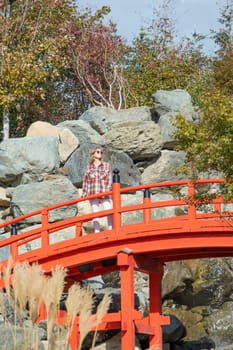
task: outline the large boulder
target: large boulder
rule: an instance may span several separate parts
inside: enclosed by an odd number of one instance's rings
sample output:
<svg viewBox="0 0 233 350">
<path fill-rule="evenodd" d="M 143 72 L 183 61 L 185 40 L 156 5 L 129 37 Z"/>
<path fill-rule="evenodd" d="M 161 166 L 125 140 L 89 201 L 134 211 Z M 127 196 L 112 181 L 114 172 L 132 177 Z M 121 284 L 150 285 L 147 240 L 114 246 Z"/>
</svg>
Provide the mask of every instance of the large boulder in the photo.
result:
<svg viewBox="0 0 233 350">
<path fill-rule="evenodd" d="M 185 155 L 185 151 L 174 151 L 162 150 L 159 159 L 145 169 L 141 176 L 142 182 L 144 184 L 149 183 L 153 183 L 167 181 L 174 181 L 183 179 L 187 177 L 183 174 L 176 174 L 176 168 L 184 164 Z"/>
<path fill-rule="evenodd" d="M 233 340 L 233 327 L 232 316 L 233 304 L 232 300 L 224 303 L 221 309 L 214 309 L 212 313 L 210 314 L 205 323 L 205 324 L 208 334 L 210 334 L 212 339 L 214 339 L 216 344 L 216 349 L 230 349 L 232 348 Z"/>
<path fill-rule="evenodd" d="M 50 136 L 39 136 L 37 137 L 29 137 L 10 139 L 3 141 L 0 145 L 0 157 L 2 157 L 9 161 L 9 164 L 14 164 L 17 170 L 15 176 L 12 174 L 13 179 L 18 173 L 23 172 L 23 181 L 26 182 L 32 181 L 41 180 L 43 174 L 50 174 L 55 172 L 58 170 L 60 163 L 58 151 L 58 139 Z M 6 165 L 3 169 L 3 173 L 7 174 Z M 7 169 L 9 173 L 9 166 Z"/>
<path fill-rule="evenodd" d="M 159 156 L 162 144 L 161 136 L 160 127 L 152 121 L 136 122 L 138 121 L 130 121 L 132 122 L 119 123 L 113 126 L 104 136 L 105 141 L 106 145 L 114 149 L 123 151 L 129 155 L 132 159 L 137 160 L 143 160 L 153 158 Z"/>
<path fill-rule="evenodd" d="M 20 166 L 14 159 L 9 156 L 7 156 L 5 151 L 0 149 L 0 184 L 4 186 L 17 185 L 19 184 L 23 175 L 23 170 Z"/>
<path fill-rule="evenodd" d="M 6 192 L 7 192 L 5 188 L 0 187 L 0 207 L 9 207 L 10 203 L 10 199 L 6 196 Z"/>
<path fill-rule="evenodd" d="M 58 138 L 59 138 L 59 132 L 57 127 L 47 122 L 43 121 L 37 121 L 33 123 L 32 123 L 28 129 L 26 135 L 27 136 L 52 136 Z"/>
<path fill-rule="evenodd" d="M 172 293 L 174 294 L 179 293 L 177 294 L 182 294 L 186 288 L 188 281 L 191 283 L 193 276 L 187 264 L 184 263 L 184 261 L 173 261 L 175 262 L 170 262 L 166 263 L 165 267 L 165 271 L 162 283 L 162 294 L 163 298 L 169 298 Z"/>
<path fill-rule="evenodd" d="M 51 180 L 35 183 L 31 183 L 23 185 L 17 186 L 13 191 L 9 191 L 8 195 L 12 197 L 11 201 L 11 205 L 14 217 L 17 217 L 36 210 L 56 204 L 56 203 L 68 201 L 74 199 L 78 197 L 78 191 L 67 178 L 60 178 Z M 77 205 L 73 205 L 71 206 L 59 208 L 50 212 L 49 218 L 50 222 L 56 221 L 77 215 Z M 41 222 L 41 216 L 34 216 L 27 219 L 26 222 L 34 224 Z"/>
<path fill-rule="evenodd" d="M 96 144 L 100 145 L 104 145 L 104 141 L 101 135 L 95 130 L 94 130 L 88 122 L 81 120 L 69 120 L 59 123 L 57 126 L 60 130 L 66 128 L 67 128 L 76 136 L 80 143 L 80 144 L 84 144 L 87 142 Z"/>
<path fill-rule="evenodd" d="M 74 151 L 79 147 L 80 143 L 78 138 L 72 133 L 70 129 L 66 128 L 62 129 L 60 129 L 59 136 L 59 154 L 61 163 L 64 164 L 69 158 Z"/>
<path fill-rule="evenodd" d="M 164 343 L 171 342 L 175 343 L 176 342 L 183 338 L 186 334 L 186 330 L 184 326 L 180 320 L 175 316 L 173 315 L 169 315 L 170 317 L 170 323 L 171 324 L 162 326 L 163 337 L 163 341 Z"/>
<path fill-rule="evenodd" d="M 127 109 L 122 109 L 118 111 L 111 108 L 103 107 L 97 107 L 97 106 L 89 109 L 83 113 L 79 119 L 88 122 L 91 126 L 94 129 L 101 135 L 105 133 L 119 123 L 125 123 L 133 121 L 137 122 L 152 121 L 152 113 L 149 107 L 134 107 Z"/>
<path fill-rule="evenodd" d="M 161 115 L 165 114 L 169 112 L 176 112 L 180 113 L 188 120 L 192 122 L 198 120 L 198 114 L 196 113 L 192 104 L 191 98 L 190 94 L 186 91 L 181 89 L 176 89 L 171 91 L 163 90 L 159 90 L 155 92 L 152 96 L 155 106 L 155 108 L 158 114 Z"/>
<path fill-rule="evenodd" d="M 177 143 L 173 136 L 176 129 L 173 123 L 175 118 L 176 117 L 178 113 L 172 113 L 170 112 L 163 115 L 159 118 L 158 125 L 159 125 L 161 130 L 162 148 L 164 149 L 173 150 L 177 144 Z"/>
</svg>

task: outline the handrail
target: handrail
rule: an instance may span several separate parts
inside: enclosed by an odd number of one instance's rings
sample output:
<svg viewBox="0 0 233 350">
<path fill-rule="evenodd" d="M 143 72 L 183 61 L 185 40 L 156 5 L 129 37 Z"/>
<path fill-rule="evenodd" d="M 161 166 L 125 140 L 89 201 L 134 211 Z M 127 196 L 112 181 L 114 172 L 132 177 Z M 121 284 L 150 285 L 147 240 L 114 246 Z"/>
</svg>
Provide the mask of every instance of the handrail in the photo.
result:
<svg viewBox="0 0 233 350">
<path fill-rule="evenodd" d="M 223 179 L 217 178 L 215 179 L 200 179 L 193 182 L 190 180 L 168 181 L 157 183 L 140 185 L 120 188 L 120 194 L 123 194 L 142 190 L 154 188 L 181 186 L 185 185 L 189 187 L 195 185 L 208 184 L 219 183 L 223 183 L 226 181 Z M 2 228 L 18 222 L 23 221 L 28 218 L 42 214 L 42 211 L 47 211 L 47 212 L 64 207 L 69 206 L 85 201 L 103 196 L 103 192 L 102 194 L 97 194 L 70 200 L 68 201 L 62 202 L 43 208 L 27 213 L 15 218 L 9 220 L 0 224 L 0 229 Z M 112 195 L 114 191 L 109 191 L 104 193 L 104 195 Z"/>
<path fill-rule="evenodd" d="M 83 197 L 63 202 L 58 203 L 53 205 L 30 212 L 27 213 L 2 223 L 0 223 L 0 229 L 7 226 L 10 226 L 11 224 L 23 221 L 28 218 L 42 214 L 42 211 L 46 211 L 48 212 L 59 208 L 73 205 L 78 203 L 84 201 L 91 199 L 97 198 L 101 195 L 97 194 L 94 194 L 96 195 L 91 195 L 87 197 Z M 113 191 L 109 191 L 104 193 L 106 195 L 111 195 Z"/>
</svg>

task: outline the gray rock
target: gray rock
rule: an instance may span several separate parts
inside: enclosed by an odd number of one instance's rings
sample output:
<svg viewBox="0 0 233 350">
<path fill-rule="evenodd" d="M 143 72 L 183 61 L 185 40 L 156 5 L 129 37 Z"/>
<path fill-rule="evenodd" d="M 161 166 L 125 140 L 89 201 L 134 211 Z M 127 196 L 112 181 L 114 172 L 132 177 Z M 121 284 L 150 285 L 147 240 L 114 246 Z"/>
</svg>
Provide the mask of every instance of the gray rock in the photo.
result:
<svg viewBox="0 0 233 350">
<path fill-rule="evenodd" d="M 159 159 L 155 162 L 147 167 L 144 171 L 141 176 L 143 184 L 149 183 L 153 183 L 167 181 L 171 181 L 180 180 L 185 178 L 188 176 L 181 174 L 176 174 L 176 168 L 183 165 L 185 157 L 185 152 L 181 151 L 178 152 L 174 151 L 163 150 Z"/>
<path fill-rule="evenodd" d="M 109 152 L 107 152 L 107 159 L 109 159 L 112 169 L 112 170 L 117 169 L 120 171 L 120 182 L 122 187 L 135 186 L 140 184 L 141 178 L 140 173 L 136 166 L 135 166 L 133 161 L 126 153 L 119 151 L 113 150 L 109 150 Z"/>
<path fill-rule="evenodd" d="M 128 109 L 124 109 L 117 111 L 110 108 L 104 107 L 93 107 L 83 113 L 80 119 L 85 121 L 89 123 L 93 129 L 95 129 L 101 135 L 105 133 L 115 125 L 119 123 L 126 122 L 134 121 L 139 122 L 150 121 L 152 120 L 151 113 L 152 113 L 149 107 L 133 107 Z"/>
<path fill-rule="evenodd" d="M 104 141 L 101 135 L 95 130 L 92 127 L 89 123 L 83 120 L 69 120 L 58 124 L 57 127 L 60 129 L 68 128 L 78 139 L 81 145 L 86 143 L 91 143 L 100 145 L 104 145 Z"/>
<path fill-rule="evenodd" d="M 9 165 L 14 164 L 17 169 L 21 169 L 16 172 L 15 176 L 16 176 L 23 172 L 26 174 L 28 180 L 31 178 L 36 179 L 42 174 L 50 174 L 56 172 L 59 167 L 58 141 L 56 138 L 49 136 L 40 136 L 36 137 L 29 137 L 10 139 L 3 141 L 0 145 L 0 150 L 1 154 L 5 157 L 10 160 Z M 5 173 L 7 176 L 7 172 L 5 169 Z"/>
<path fill-rule="evenodd" d="M 215 343 L 211 338 L 207 337 L 202 337 L 202 338 L 198 340 L 188 341 L 184 341 L 179 344 L 176 346 L 176 350 L 214 350 L 216 345 L 215 344 Z M 224 347 L 225 350 L 229 349 L 228 348 Z"/>
<path fill-rule="evenodd" d="M 170 262 L 166 263 L 165 268 L 165 273 L 163 279 L 163 287 L 162 294 L 163 298 L 169 298 L 169 296 L 172 292 L 176 292 L 179 291 L 179 293 L 183 293 L 183 292 L 186 288 L 186 282 L 188 281 L 192 281 L 192 275 L 186 264 L 185 264 L 181 261 L 173 261 L 175 262 Z"/>
<path fill-rule="evenodd" d="M 160 117 L 158 123 L 160 127 L 161 130 L 162 146 L 163 149 L 173 150 L 177 143 L 174 138 L 173 135 L 175 131 L 176 128 L 175 127 L 173 124 L 173 122 L 175 118 L 178 113 L 172 113 L 170 112 L 165 114 Z"/>
<path fill-rule="evenodd" d="M 162 144 L 160 128 L 158 125 L 151 121 L 138 122 L 136 121 L 130 121 L 132 122 L 119 123 L 113 126 L 104 136 L 105 141 L 108 146 L 114 149 L 123 151 L 129 155 L 132 159 L 137 160 L 143 160 L 153 158 L 159 155 L 162 147 Z"/>
<path fill-rule="evenodd" d="M 157 112 L 161 115 L 165 114 L 168 112 L 178 112 L 182 114 L 187 120 L 191 121 L 195 121 L 199 118 L 193 107 L 190 94 L 186 91 L 181 89 L 177 89 L 169 91 L 165 90 L 159 90 L 155 93 L 152 96 L 153 99 L 155 104 L 155 108 Z"/>
<path fill-rule="evenodd" d="M 23 170 L 17 163 L 14 159 L 7 156 L 5 152 L 0 147 L 0 184 L 3 186 L 16 185 L 20 183 L 23 174 Z"/>
<path fill-rule="evenodd" d="M 0 337 L 1 341 L 0 346 L 0 350 L 6 350 L 20 349 L 24 348 L 24 345 L 26 345 L 28 350 L 29 349 L 35 349 L 36 343 L 35 345 L 35 340 L 38 334 L 38 340 L 39 340 L 43 337 L 44 333 L 41 329 L 35 326 L 34 326 L 32 331 L 29 327 L 21 327 L 8 324 L 7 324 L 0 326 Z"/>
<path fill-rule="evenodd" d="M 94 106 L 96 107 L 92 107 L 86 111 L 80 116 L 79 120 L 82 120 L 89 123 L 91 127 L 95 130 L 101 135 L 103 135 L 106 131 L 107 133 L 109 122 L 111 126 L 111 122 L 112 118 L 114 121 L 117 112 L 114 109 L 106 107 L 102 107 Z"/>
<path fill-rule="evenodd" d="M 186 330 L 184 326 L 180 320 L 175 316 L 173 315 L 169 315 L 170 317 L 170 324 L 168 325 L 162 326 L 163 338 L 163 342 L 174 342 L 174 343 L 185 337 L 186 333 Z"/>
<path fill-rule="evenodd" d="M 3 246 L 5 247 L 1 247 L 0 250 L 0 261 L 2 261 L 9 258 L 10 256 L 10 246 Z M 2 234 L 0 237 L 0 241 L 4 240 L 6 238 L 4 237 L 5 235 L 6 234 Z"/>
<path fill-rule="evenodd" d="M 14 216 L 15 217 L 26 214 L 26 213 L 50 206 L 60 202 L 71 200 L 77 198 L 78 194 L 77 190 L 67 178 L 61 178 L 57 179 L 48 181 L 44 181 L 40 183 L 33 183 L 22 185 L 16 187 L 12 194 L 12 199 L 11 204 Z M 50 212 L 50 217 L 49 215 L 50 222 L 60 220 L 66 217 L 71 217 L 77 215 L 77 205 L 72 206 L 59 208 Z M 26 221 L 34 224 L 40 222 L 41 218 L 37 216 L 30 217 Z"/>
</svg>

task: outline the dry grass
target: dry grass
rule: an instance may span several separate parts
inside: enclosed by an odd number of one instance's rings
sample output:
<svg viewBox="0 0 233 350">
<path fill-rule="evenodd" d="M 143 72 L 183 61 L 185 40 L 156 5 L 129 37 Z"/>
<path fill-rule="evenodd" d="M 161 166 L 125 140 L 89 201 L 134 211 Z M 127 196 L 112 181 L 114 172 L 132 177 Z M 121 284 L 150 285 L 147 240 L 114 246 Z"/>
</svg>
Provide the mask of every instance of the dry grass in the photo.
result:
<svg viewBox="0 0 233 350">
<path fill-rule="evenodd" d="M 39 344 L 38 333 L 33 330 L 33 325 L 38 318 L 39 314 L 39 310 L 42 299 L 42 294 L 45 282 L 45 278 L 44 273 L 40 266 L 37 264 L 30 265 L 30 264 L 26 262 L 21 264 L 17 264 L 14 269 L 12 288 L 12 293 L 14 301 L 14 305 L 16 313 L 20 316 L 21 321 L 22 325 L 23 336 L 25 344 L 25 348 L 27 348 L 27 343 L 34 344 L 34 348 L 38 349 Z M 29 331 L 25 326 L 24 320 L 28 309 L 29 311 L 30 327 Z M 15 316 L 15 323 L 17 320 L 17 314 Z"/>
<path fill-rule="evenodd" d="M 34 323 L 35 323 L 39 316 L 39 311 L 42 300 L 44 285 L 45 285 L 45 278 L 44 273 L 41 267 L 37 264 L 33 264 L 30 269 L 29 269 L 27 278 L 28 288 L 28 298 L 29 310 L 30 320 Z"/>
<path fill-rule="evenodd" d="M 10 277 L 12 265 L 12 259 L 11 256 L 8 260 L 6 269 L 4 269 L 3 274 L 4 285 L 5 287 L 6 293 L 9 299 L 11 298 L 11 294 L 10 281 Z"/>
<path fill-rule="evenodd" d="M 88 287 L 83 289 L 81 295 L 82 303 L 82 307 L 79 314 L 80 318 L 79 327 L 80 332 L 79 347 L 81 350 L 81 345 L 86 336 L 89 332 L 93 326 L 93 322 L 91 318 L 91 313 L 94 300 L 93 297 L 93 292 L 90 287 Z"/>
<path fill-rule="evenodd" d="M 23 340 L 22 349 L 27 350 L 31 349 L 35 350 L 39 350 L 39 337 L 35 330 L 34 325 L 39 316 L 39 310 L 42 303 L 45 303 L 47 318 L 47 337 L 49 350 L 58 350 L 59 335 L 54 333 L 53 330 L 55 324 L 61 298 L 64 290 L 66 271 L 63 267 L 58 266 L 54 269 L 49 277 L 45 275 L 41 267 L 37 264 L 30 265 L 29 263 L 16 264 L 13 271 L 12 286 L 10 280 L 12 268 L 12 263 L 10 258 L 8 264 L 3 274 L 3 278 L 5 285 L 5 292 L 0 289 L 0 310 L 12 332 L 14 338 L 14 349 L 17 349 L 15 329 L 16 329 L 16 324 L 20 319 L 22 326 L 22 330 Z M 69 288 L 67 298 L 65 302 L 67 313 L 67 317 L 64 324 L 66 332 L 63 335 L 65 339 L 65 344 L 63 349 L 69 349 L 69 340 L 75 320 L 76 316 L 79 315 L 79 348 L 80 350 L 84 339 L 91 329 L 95 328 L 94 336 L 92 346 L 93 347 L 96 339 L 97 325 L 101 322 L 104 315 L 108 310 L 111 300 L 110 296 L 106 294 L 97 309 L 96 317 L 93 317 L 92 310 L 94 301 L 93 292 L 90 287 L 82 288 L 79 284 L 75 283 Z M 6 306 L 4 302 L 6 298 L 15 310 L 15 326 L 6 320 L 5 311 Z M 32 323 L 30 328 L 25 326 L 26 315 Z"/>
<path fill-rule="evenodd" d="M 45 304 L 46 308 L 47 316 L 47 339 L 50 345 L 51 350 L 55 349 L 55 340 L 53 336 L 53 329 L 57 314 L 57 312 L 62 295 L 64 287 L 64 282 L 66 274 L 66 270 L 62 267 L 58 266 L 52 271 L 52 274 L 46 281 L 43 291 L 43 300 Z"/>
<path fill-rule="evenodd" d="M 5 312 L 4 297 L 4 293 L 2 289 L 0 289 L 0 312 L 2 315 L 4 319 L 5 317 Z"/>
<path fill-rule="evenodd" d="M 107 312 L 112 301 L 110 294 L 106 293 L 108 294 L 105 294 L 102 300 L 99 304 L 97 310 L 96 316 L 95 329 L 94 335 L 92 343 L 92 345 L 91 350 L 94 346 L 96 341 L 97 329 L 98 325 L 102 322 L 103 317 Z"/>
<path fill-rule="evenodd" d="M 13 281 L 12 286 L 13 288 L 15 305 L 14 305 L 16 312 L 20 314 L 21 317 L 23 317 L 25 312 L 28 300 L 28 291 L 29 293 L 28 286 L 28 282 L 29 268 L 30 268 L 28 263 L 23 263 L 25 264 L 17 264 L 14 269 Z"/>
<path fill-rule="evenodd" d="M 77 314 L 79 314 L 82 307 L 82 300 L 80 296 L 82 292 L 81 286 L 79 284 L 75 283 L 69 289 L 67 298 L 65 302 L 67 313 L 66 328 L 67 326 L 66 345 L 66 349 L 68 349 L 69 345 L 69 339 L 71 334 L 72 328 L 74 325 Z"/>
<path fill-rule="evenodd" d="M 81 350 L 81 346 L 86 336 L 93 327 L 95 327 L 95 331 L 92 343 L 92 348 L 94 345 L 96 340 L 97 328 L 101 322 L 103 317 L 107 312 L 110 304 L 112 300 L 109 294 L 106 294 L 98 306 L 96 316 L 96 318 L 93 318 L 91 313 L 93 305 L 94 300 L 93 295 L 93 291 L 89 287 L 85 288 L 81 288 L 79 284 L 73 284 L 69 290 L 68 296 L 65 304 L 66 304 L 67 313 L 68 321 L 67 325 L 68 325 L 69 332 L 67 332 L 68 338 L 74 324 L 75 319 L 76 315 L 80 314 L 80 332 L 79 347 Z M 68 346 L 68 340 L 67 343 Z"/>
</svg>

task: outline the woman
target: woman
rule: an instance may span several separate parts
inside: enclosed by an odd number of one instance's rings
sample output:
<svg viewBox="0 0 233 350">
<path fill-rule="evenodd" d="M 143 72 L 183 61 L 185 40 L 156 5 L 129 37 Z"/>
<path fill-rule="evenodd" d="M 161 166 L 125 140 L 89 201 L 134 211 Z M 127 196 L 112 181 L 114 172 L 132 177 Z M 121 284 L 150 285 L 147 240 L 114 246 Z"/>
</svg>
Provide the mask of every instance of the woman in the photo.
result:
<svg viewBox="0 0 233 350">
<path fill-rule="evenodd" d="M 83 181 L 82 192 L 82 197 L 84 197 L 95 194 L 110 191 L 112 184 L 112 174 L 109 162 L 103 162 L 103 149 L 100 147 L 96 147 L 91 151 L 90 160 L 85 172 Z M 90 199 L 90 204 L 93 212 L 100 211 L 102 206 L 106 211 L 112 208 L 110 196 L 104 196 L 100 198 Z M 100 232 L 100 227 L 99 218 L 93 219 L 94 228 L 94 232 Z M 111 230 L 112 228 L 112 215 L 107 217 L 108 229 Z"/>
</svg>

